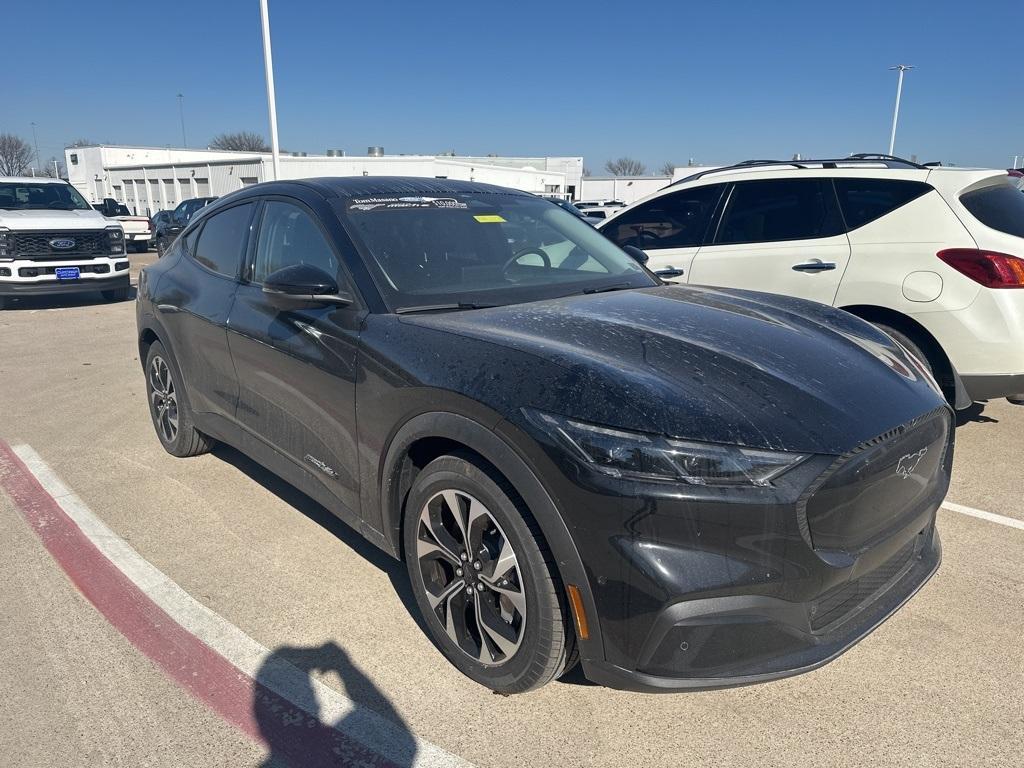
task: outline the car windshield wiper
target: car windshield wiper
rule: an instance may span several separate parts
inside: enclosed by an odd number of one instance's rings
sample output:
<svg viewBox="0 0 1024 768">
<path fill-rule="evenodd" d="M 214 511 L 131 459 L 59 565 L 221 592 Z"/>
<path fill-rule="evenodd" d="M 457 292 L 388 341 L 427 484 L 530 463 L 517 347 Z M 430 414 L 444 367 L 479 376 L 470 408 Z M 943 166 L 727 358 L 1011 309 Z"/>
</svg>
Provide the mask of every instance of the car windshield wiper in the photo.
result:
<svg viewBox="0 0 1024 768">
<path fill-rule="evenodd" d="M 620 283 L 607 286 L 584 289 L 581 293 L 584 294 L 592 294 L 604 292 L 608 292 L 632 288 L 635 287 L 628 283 Z"/>
<path fill-rule="evenodd" d="M 447 304 L 425 305 L 420 306 L 402 307 L 395 310 L 395 314 L 406 314 L 436 311 L 479 309 L 492 308 L 498 305 L 475 303 L 451 303 Z"/>
</svg>

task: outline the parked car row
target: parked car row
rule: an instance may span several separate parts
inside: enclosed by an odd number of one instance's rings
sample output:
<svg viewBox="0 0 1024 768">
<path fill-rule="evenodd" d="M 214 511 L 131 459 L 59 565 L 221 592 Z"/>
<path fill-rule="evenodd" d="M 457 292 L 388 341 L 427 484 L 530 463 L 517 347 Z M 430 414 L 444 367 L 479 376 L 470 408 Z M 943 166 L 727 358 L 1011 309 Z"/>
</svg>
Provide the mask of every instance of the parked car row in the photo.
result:
<svg viewBox="0 0 1024 768">
<path fill-rule="evenodd" d="M 923 362 L 876 326 L 827 304 L 761 292 L 665 283 L 643 266 L 645 245 L 659 262 L 691 270 L 720 230 L 755 246 L 760 237 L 792 236 L 816 204 L 819 247 L 799 254 L 799 264 L 851 262 L 840 246 L 850 232 L 828 169 L 772 182 L 810 181 L 779 199 L 745 188 L 741 172 L 666 190 L 665 215 L 639 205 L 609 220 L 633 240 L 621 247 L 570 212 L 533 195 L 477 183 L 441 179 L 357 177 L 262 183 L 221 198 L 196 213 L 156 263 L 142 269 L 137 292 L 138 342 L 153 425 L 163 447 L 174 456 L 195 456 L 221 441 L 234 446 L 323 504 L 387 553 L 405 562 L 423 624 L 441 653 L 470 678 L 503 694 L 535 689 L 581 662 L 585 676 L 600 684 L 642 690 L 676 690 L 754 683 L 811 670 L 843 653 L 900 607 L 932 576 L 941 559 L 935 516 L 949 484 L 954 435 L 952 411 Z M 892 208 L 893 195 L 860 186 L 846 195 L 851 217 Z M 964 209 L 989 207 L 985 177 L 967 179 L 970 190 Z M 668 241 L 697 253 L 688 261 L 650 246 Z M 904 205 L 935 205 L 926 190 Z"/>
<path fill-rule="evenodd" d="M 950 402 L 963 409 L 973 401 L 999 397 L 1024 398 L 1024 283 L 1024 197 L 1004 171 L 922 166 L 890 156 L 857 156 L 835 160 L 756 161 L 694 174 L 612 215 L 598 227 L 614 243 L 642 248 L 650 257 L 648 266 L 662 277 L 679 282 L 749 289 L 808 299 L 841 308 L 876 325 L 926 364 Z"/>
</svg>

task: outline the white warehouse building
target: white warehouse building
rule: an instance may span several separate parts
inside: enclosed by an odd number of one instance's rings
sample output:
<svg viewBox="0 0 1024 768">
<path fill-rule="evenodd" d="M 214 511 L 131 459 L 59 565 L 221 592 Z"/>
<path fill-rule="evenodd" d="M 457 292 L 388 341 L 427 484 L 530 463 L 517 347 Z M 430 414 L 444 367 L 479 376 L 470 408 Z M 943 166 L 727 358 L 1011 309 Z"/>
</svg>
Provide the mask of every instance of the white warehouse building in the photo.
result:
<svg viewBox="0 0 1024 768">
<path fill-rule="evenodd" d="M 185 199 L 210 196 L 222 196 L 246 186 L 273 179 L 272 156 L 268 153 L 104 145 L 66 148 L 65 157 L 70 182 L 93 204 L 110 197 L 126 205 L 134 214 L 151 216 L 159 210 L 172 209 Z M 375 146 L 364 156 L 347 156 L 335 150 L 326 155 L 284 154 L 280 157 L 281 179 L 294 179 L 327 176 L 410 176 L 480 181 L 538 194 L 571 198 L 578 196 L 583 173 L 583 157 L 463 157 L 451 155 L 386 155 Z"/>
</svg>

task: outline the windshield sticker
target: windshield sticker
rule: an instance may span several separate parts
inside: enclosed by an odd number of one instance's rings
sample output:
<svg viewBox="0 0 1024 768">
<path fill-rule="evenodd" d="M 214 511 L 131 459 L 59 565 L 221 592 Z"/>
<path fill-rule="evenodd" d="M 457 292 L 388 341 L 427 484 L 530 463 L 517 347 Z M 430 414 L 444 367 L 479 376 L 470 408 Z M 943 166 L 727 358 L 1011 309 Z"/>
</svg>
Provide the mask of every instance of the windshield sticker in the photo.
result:
<svg viewBox="0 0 1024 768">
<path fill-rule="evenodd" d="M 477 222 L 484 223 L 505 223 L 506 221 L 502 216 L 494 214 L 490 215 L 476 215 L 473 217 Z"/>
<path fill-rule="evenodd" d="M 354 198 L 349 201 L 347 210 L 365 212 L 377 210 L 428 209 L 468 209 L 468 204 L 452 198 L 415 196 L 405 197 L 388 197 Z"/>
</svg>

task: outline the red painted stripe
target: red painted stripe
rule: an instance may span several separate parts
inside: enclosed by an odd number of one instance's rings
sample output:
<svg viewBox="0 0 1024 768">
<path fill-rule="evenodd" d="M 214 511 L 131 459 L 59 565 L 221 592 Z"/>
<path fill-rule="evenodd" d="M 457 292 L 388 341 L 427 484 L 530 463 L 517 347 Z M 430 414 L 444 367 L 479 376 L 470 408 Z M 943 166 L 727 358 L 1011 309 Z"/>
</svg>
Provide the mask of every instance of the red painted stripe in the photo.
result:
<svg viewBox="0 0 1024 768">
<path fill-rule="evenodd" d="M 313 767 L 351 764 L 392 765 L 378 754 L 322 723 L 294 704 L 255 681 L 178 624 L 119 570 L 88 538 L 55 501 L 7 444 L 0 440 L 0 488 L 2 486 L 51 555 L 85 597 L 132 644 L 188 692 L 248 736 L 269 746 L 273 755 L 293 766 Z"/>
</svg>

